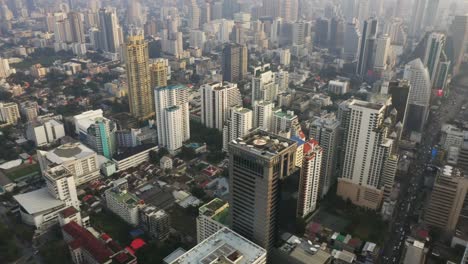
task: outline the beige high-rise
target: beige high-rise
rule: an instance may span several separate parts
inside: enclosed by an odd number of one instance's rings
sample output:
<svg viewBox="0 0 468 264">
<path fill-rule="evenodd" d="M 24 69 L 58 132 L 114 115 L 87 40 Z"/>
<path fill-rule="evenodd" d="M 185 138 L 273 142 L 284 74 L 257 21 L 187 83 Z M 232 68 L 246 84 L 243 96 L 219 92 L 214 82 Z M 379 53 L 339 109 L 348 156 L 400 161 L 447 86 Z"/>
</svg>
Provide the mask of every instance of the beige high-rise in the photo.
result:
<svg viewBox="0 0 468 264">
<path fill-rule="evenodd" d="M 167 66 L 165 62 L 165 60 L 157 60 L 150 65 L 150 70 L 151 88 L 153 89 L 159 87 L 163 87 L 167 86 L 168 67 Z"/>
<path fill-rule="evenodd" d="M 154 106 L 151 86 L 151 82 L 149 66 L 148 43 L 144 39 L 143 32 L 133 32 L 136 34 L 131 34 L 128 38 L 125 46 L 127 75 L 130 112 L 135 118 L 142 119 L 147 119 L 154 115 Z"/>
</svg>

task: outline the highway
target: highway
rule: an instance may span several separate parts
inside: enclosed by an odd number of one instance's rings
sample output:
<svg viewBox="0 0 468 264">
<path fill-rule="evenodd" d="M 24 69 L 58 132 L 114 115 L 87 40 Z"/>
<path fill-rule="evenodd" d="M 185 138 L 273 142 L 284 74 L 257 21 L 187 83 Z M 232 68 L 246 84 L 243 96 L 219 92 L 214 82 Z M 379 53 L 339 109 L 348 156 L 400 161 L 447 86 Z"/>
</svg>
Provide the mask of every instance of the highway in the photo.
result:
<svg viewBox="0 0 468 264">
<path fill-rule="evenodd" d="M 398 201 L 391 224 L 389 237 L 384 246 L 380 263 L 389 264 L 400 263 L 400 259 L 403 252 L 405 241 L 410 231 L 410 228 L 413 223 L 411 217 L 415 211 L 419 209 L 424 201 L 417 198 L 422 191 L 424 179 L 424 175 L 426 172 L 426 164 L 430 163 L 431 159 L 431 150 L 434 145 L 438 144 L 438 135 L 443 124 L 456 117 L 460 110 L 467 95 L 467 91 L 458 86 L 453 88 L 452 92 L 436 112 L 430 115 L 422 140 L 415 152 L 415 156 L 407 174 L 407 180 L 402 182 Z"/>
</svg>

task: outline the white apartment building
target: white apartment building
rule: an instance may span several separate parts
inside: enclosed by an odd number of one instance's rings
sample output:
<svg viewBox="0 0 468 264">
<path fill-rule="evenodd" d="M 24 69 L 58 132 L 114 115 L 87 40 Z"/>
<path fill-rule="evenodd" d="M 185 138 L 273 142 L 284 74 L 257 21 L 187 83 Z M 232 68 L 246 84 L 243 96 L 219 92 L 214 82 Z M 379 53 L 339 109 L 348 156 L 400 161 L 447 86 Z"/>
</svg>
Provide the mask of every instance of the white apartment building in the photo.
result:
<svg viewBox="0 0 468 264">
<path fill-rule="evenodd" d="M 236 84 L 225 82 L 223 83 L 217 82 L 212 83 L 201 86 L 200 90 L 202 106 L 201 107 L 201 122 L 206 126 L 210 128 L 215 128 L 222 131 L 225 122 L 229 117 L 229 109 L 232 107 L 242 105 L 242 101 L 240 92 Z"/>
<path fill-rule="evenodd" d="M 386 115 L 387 104 L 375 103 L 351 99 L 342 103 L 341 107 L 348 108 L 347 115 L 344 119 L 348 122 L 345 133 L 345 146 L 343 168 L 341 176 L 338 180 L 338 195 L 345 199 L 349 199 L 356 205 L 373 209 L 378 209 L 381 203 L 383 194 L 382 185 L 382 175 L 385 163 L 391 152 L 393 143 L 392 139 L 387 138 L 388 124 L 389 119 Z"/>
<path fill-rule="evenodd" d="M 182 85 L 171 85 L 173 86 L 160 87 L 154 89 L 155 99 L 156 123 L 158 134 L 159 145 L 162 146 L 167 147 L 169 151 L 174 152 L 182 147 L 182 143 L 190 139 L 189 108 L 189 92 L 187 87 Z"/>
<path fill-rule="evenodd" d="M 139 223 L 139 209 L 143 204 L 141 200 L 136 196 L 128 192 L 128 184 L 126 179 L 121 179 L 113 182 L 113 187 L 105 191 L 105 196 L 106 204 L 107 208 L 124 220 L 124 221 L 133 226 L 137 226 Z"/>
<path fill-rule="evenodd" d="M 261 67 L 257 67 L 254 71 L 254 75 L 253 75 L 251 83 L 252 93 L 252 102 L 259 101 L 273 101 L 276 99 L 278 92 L 278 85 L 275 80 L 275 74 L 270 69 L 270 65 L 268 64 Z"/>
<path fill-rule="evenodd" d="M 47 186 L 43 188 L 30 192 L 14 196 L 14 199 L 19 203 L 21 216 L 23 222 L 29 225 L 35 226 L 37 229 L 44 230 L 58 223 L 58 216 L 59 212 L 68 207 L 72 206 L 79 210 L 80 203 L 77 196 L 75 181 L 72 173 L 64 166 L 60 165 L 49 169 L 43 174 Z"/>
<path fill-rule="evenodd" d="M 444 124 L 441 129 L 442 132 L 441 141 L 440 143 L 444 150 L 449 150 L 451 146 L 452 147 L 456 147 L 460 149 L 463 144 L 464 140 L 464 134 L 468 132 L 466 132 L 462 130 L 455 126 L 448 124 Z"/>
<path fill-rule="evenodd" d="M 147 145 L 142 145 L 132 148 L 125 152 L 117 155 L 113 157 L 112 161 L 115 163 L 117 171 L 123 171 L 133 167 L 135 167 L 144 162 L 149 161 L 150 157 L 150 151 L 157 151 L 158 147 L 154 144 L 145 144 Z"/>
<path fill-rule="evenodd" d="M 99 178 L 100 176 L 99 166 L 96 152 L 92 150 L 80 143 L 68 143 L 49 151 L 37 150 L 37 157 L 43 174 L 50 168 L 58 165 L 62 165 L 67 168 L 74 177 L 76 185 L 78 186 Z"/>
<path fill-rule="evenodd" d="M 328 91 L 332 93 L 340 95 L 348 93 L 350 89 L 349 86 L 350 86 L 349 81 L 343 80 L 330 80 L 328 86 Z"/>
<path fill-rule="evenodd" d="M 253 110 L 254 118 L 253 116 L 254 123 L 253 127 L 255 128 L 259 128 L 266 131 L 271 131 L 272 127 L 273 115 L 274 104 L 270 101 L 258 101 L 254 103 Z"/>
<path fill-rule="evenodd" d="M 377 38 L 377 39 L 375 55 L 374 60 L 374 70 L 378 72 L 381 72 L 387 69 L 387 64 L 391 51 L 391 40 L 389 36 L 388 35 L 384 35 Z"/>
<path fill-rule="evenodd" d="M 55 116 L 49 115 L 47 116 L 43 116 L 34 121 L 28 122 L 26 132 L 26 136 L 28 140 L 34 141 L 36 146 L 42 146 L 47 145 L 56 141 L 65 136 L 65 132 L 63 123 L 61 122 L 62 116 Z"/>
<path fill-rule="evenodd" d="M 323 159 L 320 177 L 320 181 L 319 196 L 322 198 L 327 194 L 331 186 L 332 186 L 336 183 L 337 173 L 338 146 L 340 142 L 340 130 L 339 132 L 340 122 L 336 118 L 335 114 L 332 113 L 319 117 L 313 121 L 310 127 L 310 138 L 316 140 L 323 150 Z"/>
<path fill-rule="evenodd" d="M 75 126 L 75 131 L 76 135 L 84 134 L 88 134 L 87 133 L 88 128 L 95 122 L 95 120 L 105 117 L 103 115 L 103 110 L 101 109 L 96 109 L 98 110 L 93 110 L 87 111 L 73 117 L 73 121 Z"/>
<path fill-rule="evenodd" d="M 199 208 L 199 215 L 196 219 L 197 227 L 197 243 L 200 243 L 220 230 L 226 227 L 227 222 L 227 218 L 229 211 L 229 204 L 226 202 L 218 198 L 216 198 L 204 205 Z"/>
<path fill-rule="evenodd" d="M 299 185 L 298 203 L 297 212 L 297 217 L 305 217 L 311 213 L 316 210 L 318 198 L 319 198 L 319 188 L 321 171 L 322 163 L 322 157 L 323 151 L 318 142 L 312 139 L 303 145 L 303 158 L 302 167 Z"/>
<path fill-rule="evenodd" d="M 13 102 L 0 102 L 0 123 L 11 124 L 16 124 L 17 122 L 20 118 L 20 114 L 19 109 L 17 104 Z"/>
<path fill-rule="evenodd" d="M 298 118 L 294 113 L 293 111 L 288 111 L 284 112 L 280 110 L 276 109 L 275 109 L 273 114 L 272 131 L 274 134 L 281 135 L 290 135 L 286 138 L 288 138 L 292 136 L 297 136 L 300 131 L 300 125 L 298 119 Z"/>
<path fill-rule="evenodd" d="M 229 142 L 238 138 L 245 136 L 252 128 L 252 110 L 245 108 L 241 106 L 237 106 L 230 109 L 231 114 L 230 117 L 227 121 L 223 129 L 223 151 L 227 151 Z"/>
<path fill-rule="evenodd" d="M 214 234 L 168 264 L 182 264 L 201 263 L 213 259 L 218 259 L 222 262 L 229 263 L 267 264 L 266 254 L 266 250 L 231 230 L 231 229 L 225 227 Z"/>
</svg>

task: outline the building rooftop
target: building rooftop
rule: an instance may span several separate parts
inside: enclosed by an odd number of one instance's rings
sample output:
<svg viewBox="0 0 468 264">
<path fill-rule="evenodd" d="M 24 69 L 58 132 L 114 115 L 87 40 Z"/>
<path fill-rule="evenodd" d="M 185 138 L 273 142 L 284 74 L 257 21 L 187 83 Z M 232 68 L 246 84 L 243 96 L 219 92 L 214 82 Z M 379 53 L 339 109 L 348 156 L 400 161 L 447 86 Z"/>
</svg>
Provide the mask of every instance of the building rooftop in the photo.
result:
<svg viewBox="0 0 468 264">
<path fill-rule="evenodd" d="M 358 106 L 372 109 L 376 110 L 380 110 L 385 107 L 384 106 L 384 105 L 376 103 L 373 103 L 365 101 L 358 100 L 354 100 L 352 104 Z"/>
<path fill-rule="evenodd" d="M 127 151 L 123 153 L 116 155 L 113 159 L 113 160 L 118 161 L 120 161 L 131 157 L 132 156 L 139 154 L 141 152 L 157 147 L 155 144 L 143 144 L 145 145 L 140 145 L 130 149 Z"/>
<path fill-rule="evenodd" d="M 63 162 L 84 158 L 95 154 L 95 152 L 84 145 L 80 143 L 69 143 L 60 146 L 55 149 L 50 151 L 45 154 L 47 158 L 51 163 L 60 164 L 65 163 Z"/>
<path fill-rule="evenodd" d="M 294 113 L 293 111 L 278 111 L 274 113 L 275 116 L 286 119 L 292 120 L 297 118 L 297 117 Z"/>
<path fill-rule="evenodd" d="M 48 177 L 54 180 L 57 180 L 66 177 L 73 177 L 73 176 L 69 170 L 64 166 L 60 165 L 61 166 L 56 166 L 48 169 L 45 173 L 45 177 Z"/>
<path fill-rule="evenodd" d="M 251 133 L 247 135 L 241 139 L 240 138 L 235 140 L 231 141 L 231 144 L 243 149 L 261 156 L 268 157 L 268 158 L 274 156 L 283 151 L 287 149 L 293 145 L 298 145 L 295 141 L 282 137 L 272 133 L 257 129 Z"/>
<path fill-rule="evenodd" d="M 50 210 L 61 206 L 65 206 L 63 202 L 59 200 L 54 198 L 48 191 L 47 187 L 45 187 L 40 189 L 26 193 L 14 196 L 14 198 L 26 212 L 30 214 L 34 214 Z"/>
<path fill-rule="evenodd" d="M 166 90 L 170 90 L 183 89 L 187 89 L 187 86 L 181 84 L 177 84 L 175 85 L 164 86 L 160 87 L 154 89 L 157 90 L 161 90 L 159 91 Z"/>
<path fill-rule="evenodd" d="M 200 243 L 180 257 L 169 263 L 174 264 L 192 264 L 196 263 L 205 264 L 209 264 L 214 263 L 215 259 L 220 261 L 217 263 L 229 263 L 244 264 L 253 263 L 258 259 L 266 257 L 266 250 L 262 248 L 250 241 L 231 230 L 227 228 L 223 228 L 205 240 Z"/>
<path fill-rule="evenodd" d="M 138 197 L 133 194 L 126 191 L 122 191 L 115 189 L 111 189 L 111 191 L 107 193 L 113 195 L 119 203 L 124 203 L 129 207 L 133 207 L 137 206 L 140 202 L 141 201 Z"/>
<path fill-rule="evenodd" d="M 226 202 L 218 198 L 216 198 L 211 201 L 205 204 L 199 208 L 199 213 L 200 215 L 204 215 L 210 217 L 214 220 L 222 224 L 226 224 L 227 222 L 227 217 L 229 213 L 229 204 Z"/>
</svg>

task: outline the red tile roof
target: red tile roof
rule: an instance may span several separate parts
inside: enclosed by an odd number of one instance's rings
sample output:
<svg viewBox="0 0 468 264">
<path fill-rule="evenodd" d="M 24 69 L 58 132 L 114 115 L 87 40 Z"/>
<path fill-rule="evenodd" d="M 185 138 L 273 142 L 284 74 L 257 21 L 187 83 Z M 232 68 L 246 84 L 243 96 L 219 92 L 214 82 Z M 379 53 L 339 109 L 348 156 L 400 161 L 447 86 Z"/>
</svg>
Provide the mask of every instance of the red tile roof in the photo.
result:
<svg viewBox="0 0 468 264">
<path fill-rule="evenodd" d="M 71 216 L 76 214 L 78 212 L 76 208 L 72 206 L 69 206 L 71 207 L 66 208 L 63 210 L 59 212 L 62 217 L 67 218 Z"/>
<path fill-rule="evenodd" d="M 75 240 L 70 243 L 70 245 L 79 246 L 85 250 L 99 263 L 103 263 L 109 260 L 113 253 L 100 241 L 95 237 L 87 230 L 76 223 L 76 222 L 72 221 L 62 227 L 65 232 L 71 236 Z"/>
</svg>

